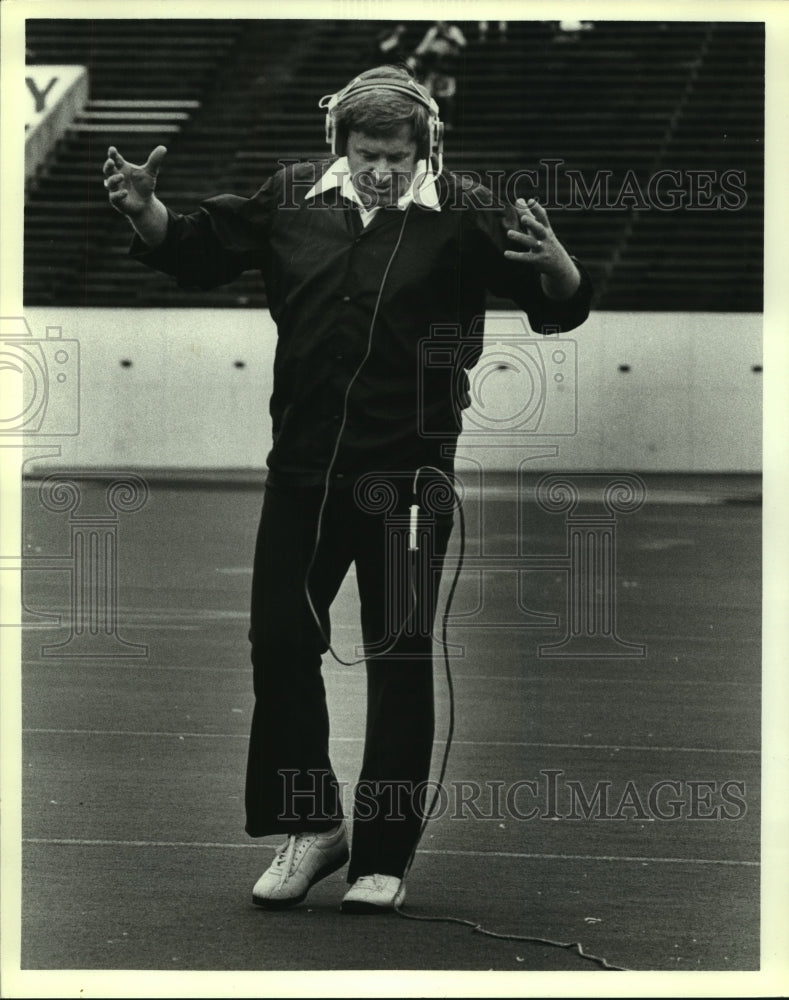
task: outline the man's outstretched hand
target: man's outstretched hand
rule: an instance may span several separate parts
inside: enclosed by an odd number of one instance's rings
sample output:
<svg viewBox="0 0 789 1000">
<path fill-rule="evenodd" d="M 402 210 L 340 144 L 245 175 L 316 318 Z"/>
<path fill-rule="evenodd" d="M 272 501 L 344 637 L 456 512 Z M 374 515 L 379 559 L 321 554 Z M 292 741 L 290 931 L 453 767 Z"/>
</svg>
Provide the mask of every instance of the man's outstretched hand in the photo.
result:
<svg viewBox="0 0 789 1000">
<path fill-rule="evenodd" d="M 518 198 L 514 207 L 507 212 L 503 221 L 508 236 L 519 248 L 506 250 L 504 256 L 509 259 L 523 262 L 535 267 L 540 272 L 543 289 L 549 297 L 560 299 L 569 298 L 580 284 L 580 276 L 574 263 L 552 230 L 546 210 L 534 199 L 527 201 Z"/>
<path fill-rule="evenodd" d="M 150 154 L 145 164 L 141 166 L 127 162 L 113 145 L 109 147 L 107 159 L 103 165 L 104 185 L 109 193 L 109 202 L 117 210 L 131 219 L 142 215 L 150 208 L 153 197 L 160 168 L 167 151 L 166 147 L 159 145 Z"/>
</svg>

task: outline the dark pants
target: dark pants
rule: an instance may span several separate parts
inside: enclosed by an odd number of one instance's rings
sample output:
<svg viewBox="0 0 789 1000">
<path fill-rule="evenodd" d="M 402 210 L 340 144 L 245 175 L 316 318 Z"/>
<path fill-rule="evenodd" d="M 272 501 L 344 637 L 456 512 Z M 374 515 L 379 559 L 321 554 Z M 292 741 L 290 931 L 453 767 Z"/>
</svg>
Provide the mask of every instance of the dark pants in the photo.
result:
<svg viewBox="0 0 789 1000">
<path fill-rule="evenodd" d="M 370 873 L 402 875 L 417 838 L 425 806 L 425 783 L 429 777 L 434 731 L 432 635 L 442 565 L 452 526 L 452 508 L 445 482 L 421 474 L 420 546 L 417 553 L 406 552 L 412 477 L 401 474 L 332 486 L 324 509 L 319 546 L 309 574 L 309 594 L 325 635 L 317 627 L 305 594 L 305 579 L 314 550 L 323 487 L 298 489 L 267 483 L 255 553 L 250 631 L 255 698 L 249 750 L 246 790 L 247 832 L 252 836 L 325 830 L 343 818 L 341 795 L 329 756 L 329 720 L 320 663 L 330 637 L 329 608 L 352 562 L 356 565 L 367 676 L 367 719 L 362 767 L 354 798 L 354 823 L 349 881 Z M 345 643 L 343 659 L 358 659 Z M 443 492 L 441 504 L 430 501 Z"/>
</svg>

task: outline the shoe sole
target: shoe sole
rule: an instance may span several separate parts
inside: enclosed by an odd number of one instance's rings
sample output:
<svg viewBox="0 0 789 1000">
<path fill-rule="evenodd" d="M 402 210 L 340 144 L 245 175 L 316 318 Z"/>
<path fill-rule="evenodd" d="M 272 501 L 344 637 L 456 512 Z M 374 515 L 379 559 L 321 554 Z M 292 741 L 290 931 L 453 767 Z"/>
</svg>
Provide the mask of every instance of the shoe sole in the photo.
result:
<svg viewBox="0 0 789 1000">
<path fill-rule="evenodd" d="M 299 897 L 279 898 L 270 899 L 253 895 L 252 900 L 254 905 L 266 909 L 280 910 L 289 908 L 298 904 L 306 898 L 311 888 L 318 882 L 344 866 L 347 862 L 350 856 L 347 848 L 344 855 L 317 872 L 303 893 Z"/>
<path fill-rule="evenodd" d="M 374 915 L 392 914 L 396 908 L 404 903 L 405 894 L 398 891 L 391 905 L 382 905 L 361 901 L 343 901 L 340 905 L 340 911 L 345 914 Z"/>
</svg>

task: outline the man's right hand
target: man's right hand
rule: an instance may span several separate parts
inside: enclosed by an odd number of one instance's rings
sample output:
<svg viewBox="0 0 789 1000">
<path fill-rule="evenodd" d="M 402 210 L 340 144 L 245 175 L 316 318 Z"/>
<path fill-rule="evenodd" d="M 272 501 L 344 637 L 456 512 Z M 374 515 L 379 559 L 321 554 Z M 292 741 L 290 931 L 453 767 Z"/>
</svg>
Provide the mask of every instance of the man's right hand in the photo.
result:
<svg viewBox="0 0 789 1000">
<path fill-rule="evenodd" d="M 104 184 L 109 193 L 109 202 L 117 210 L 132 220 L 144 214 L 151 206 L 161 164 L 167 152 L 166 147 L 159 145 L 150 154 L 145 164 L 141 166 L 127 162 L 113 145 L 108 148 L 108 157 L 103 166 Z"/>
</svg>

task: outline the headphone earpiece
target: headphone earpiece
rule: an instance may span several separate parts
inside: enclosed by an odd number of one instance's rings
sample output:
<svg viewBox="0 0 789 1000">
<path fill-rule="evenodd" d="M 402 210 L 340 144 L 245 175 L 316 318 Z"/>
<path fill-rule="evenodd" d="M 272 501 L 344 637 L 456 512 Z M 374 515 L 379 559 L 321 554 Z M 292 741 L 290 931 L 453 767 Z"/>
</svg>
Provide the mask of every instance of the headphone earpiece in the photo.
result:
<svg viewBox="0 0 789 1000">
<path fill-rule="evenodd" d="M 343 156 L 346 154 L 346 143 L 345 138 L 337 127 L 335 118 L 333 113 L 327 113 L 326 118 L 326 140 L 331 149 L 332 155 Z"/>
<path fill-rule="evenodd" d="M 444 123 L 437 117 L 430 120 L 430 157 L 436 156 L 438 164 L 438 168 L 437 172 L 440 174 L 442 169 L 443 161 Z"/>
</svg>

